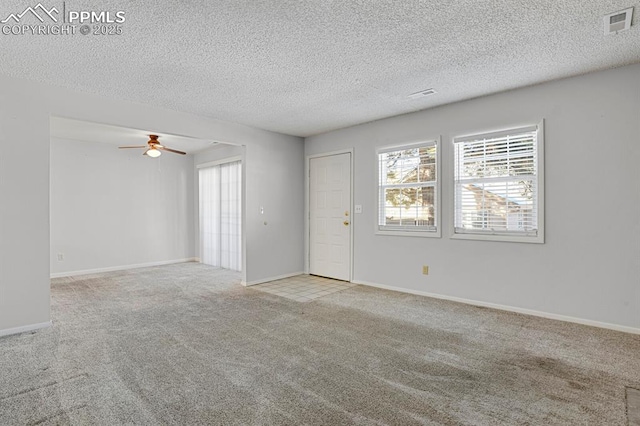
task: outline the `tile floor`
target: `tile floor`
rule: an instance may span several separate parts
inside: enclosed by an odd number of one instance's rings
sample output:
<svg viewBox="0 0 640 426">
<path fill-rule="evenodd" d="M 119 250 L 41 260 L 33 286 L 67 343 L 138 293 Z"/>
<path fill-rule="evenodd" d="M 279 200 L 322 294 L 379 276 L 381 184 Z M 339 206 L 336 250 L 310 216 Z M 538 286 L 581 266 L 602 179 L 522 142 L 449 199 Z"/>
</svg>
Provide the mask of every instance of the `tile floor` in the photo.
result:
<svg viewBox="0 0 640 426">
<path fill-rule="evenodd" d="M 335 280 L 311 275 L 299 275 L 258 285 L 252 286 L 250 288 L 301 302 L 306 302 L 317 299 L 324 296 L 348 289 L 357 285 L 348 282 Z"/>
</svg>

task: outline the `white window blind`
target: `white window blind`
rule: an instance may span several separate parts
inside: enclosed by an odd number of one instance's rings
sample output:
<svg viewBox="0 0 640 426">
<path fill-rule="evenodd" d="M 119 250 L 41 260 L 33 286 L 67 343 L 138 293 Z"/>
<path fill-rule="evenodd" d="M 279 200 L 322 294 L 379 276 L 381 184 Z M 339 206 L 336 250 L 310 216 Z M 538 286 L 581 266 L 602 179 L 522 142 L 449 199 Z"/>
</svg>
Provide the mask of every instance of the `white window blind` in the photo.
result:
<svg viewBox="0 0 640 426">
<path fill-rule="evenodd" d="M 436 142 L 429 142 L 421 144 L 382 150 L 378 150 L 379 174 L 379 214 L 378 229 L 382 231 L 430 231 L 435 232 L 437 228 L 437 204 L 439 195 L 437 183 L 437 159 L 438 151 Z"/>
<path fill-rule="evenodd" d="M 538 149 L 539 138 L 537 126 L 533 126 L 489 134 L 478 135 L 454 139 L 455 156 L 454 173 L 455 177 L 454 196 L 454 233 L 459 234 L 512 235 L 527 237 L 537 237 L 539 230 L 539 198 Z"/>
<path fill-rule="evenodd" d="M 237 161 L 199 169 L 200 239 L 200 252 L 201 262 L 210 265 L 233 270 L 241 270 L 242 265 L 241 244 L 241 162 Z"/>
</svg>

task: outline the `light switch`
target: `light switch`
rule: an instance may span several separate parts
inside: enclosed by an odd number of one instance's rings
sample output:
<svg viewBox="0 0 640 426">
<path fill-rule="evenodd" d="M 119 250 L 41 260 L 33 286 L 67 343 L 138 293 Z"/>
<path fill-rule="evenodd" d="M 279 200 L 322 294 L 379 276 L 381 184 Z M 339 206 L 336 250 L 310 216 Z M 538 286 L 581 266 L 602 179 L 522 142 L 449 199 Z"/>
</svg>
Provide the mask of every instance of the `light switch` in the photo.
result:
<svg viewBox="0 0 640 426">
<path fill-rule="evenodd" d="M 361 214 L 362 212 L 362 205 L 355 205 L 355 213 L 357 214 Z"/>
</svg>

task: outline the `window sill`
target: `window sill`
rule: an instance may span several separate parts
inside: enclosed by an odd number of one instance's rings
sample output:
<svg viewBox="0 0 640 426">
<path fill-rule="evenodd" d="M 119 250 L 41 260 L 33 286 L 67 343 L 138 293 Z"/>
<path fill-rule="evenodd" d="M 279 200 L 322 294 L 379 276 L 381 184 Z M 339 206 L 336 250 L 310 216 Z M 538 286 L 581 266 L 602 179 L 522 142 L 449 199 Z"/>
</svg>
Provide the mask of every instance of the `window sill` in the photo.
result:
<svg viewBox="0 0 640 426">
<path fill-rule="evenodd" d="M 451 239 L 483 241 L 506 242 L 523 243 L 544 244 L 544 239 L 543 235 L 533 236 L 507 235 L 484 234 L 476 233 L 457 233 L 453 232 L 450 237 Z"/>
<path fill-rule="evenodd" d="M 434 238 L 441 238 L 441 233 L 439 230 L 435 231 L 413 231 L 391 230 L 384 230 L 376 229 L 375 234 L 383 236 L 398 236 L 411 237 Z"/>
</svg>

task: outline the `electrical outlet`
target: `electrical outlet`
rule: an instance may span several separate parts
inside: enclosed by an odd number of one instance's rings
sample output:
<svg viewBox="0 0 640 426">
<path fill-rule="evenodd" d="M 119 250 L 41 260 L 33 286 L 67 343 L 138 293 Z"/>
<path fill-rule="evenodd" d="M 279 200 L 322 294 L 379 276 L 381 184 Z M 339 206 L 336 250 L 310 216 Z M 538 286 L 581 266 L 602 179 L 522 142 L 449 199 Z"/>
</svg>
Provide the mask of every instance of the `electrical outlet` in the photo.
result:
<svg viewBox="0 0 640 426">
<path fill-rule="evenodd" d="M 64 254 L 62 253 L 58 253 L 57 256 L 57 260 L 60 261 L 64 261 Z"/>
<path fill-rule="evenodd" d="M 429 273 L 429 267 L 427 265 L 423 265 L 422 270 L 422 274 L 424 275 L 428 275 Z"/>
</svg>

